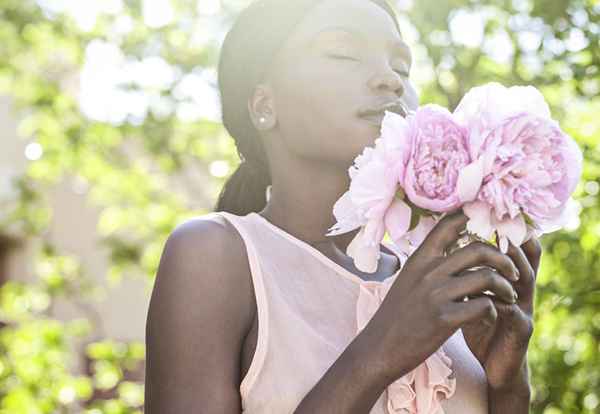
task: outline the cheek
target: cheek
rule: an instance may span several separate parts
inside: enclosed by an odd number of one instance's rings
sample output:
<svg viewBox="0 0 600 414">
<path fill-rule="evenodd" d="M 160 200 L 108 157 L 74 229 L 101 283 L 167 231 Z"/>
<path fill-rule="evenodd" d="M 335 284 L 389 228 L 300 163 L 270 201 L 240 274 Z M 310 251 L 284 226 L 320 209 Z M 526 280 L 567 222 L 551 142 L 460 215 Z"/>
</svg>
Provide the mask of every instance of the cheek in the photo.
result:
<svg viewBox="0 0 600 414">
<path fill-rule="evenodd" d="M 282 136 L 288 147 L 297 153 L 310 158 L 339 163 L 345 167 L 349 166 L 357 155 L 361 153 L 365 147 L 374 145 L 374 141 L 379 135 L 379 128 L 357 117 L 357 110 L 368 102 L 360 86 L 362 82 L 359 75 L 350 71 L 342 72 L 325 68 L 319 71 L 314 68 L 304 68 L 298 67 L 290 78 L 294 82 L 287 82 L 279 87 L 276 97 L 277 101 L 279 126 Z"/>
<path fill-rule="evenodd" d="M 334 134 L 336 129 L 343 125 L 344 113 L 348 111 L 348 97 L 342 93 L 348 94 L 348 90 L 344 90 L 338 83 L 330 81 L 331 77 L 324 73 L 317 77 L 309 72 L 296 71 L 289 79 L 291 80 L 277 90 L 276 100 L 279 125 L 281 132 L 286 140 L 291 140 L 290 144 L 296 146 L 298 140 L 300 146 L 304 145 L 313 147 L 323 146 L 324 137 Z"/>
</svg>

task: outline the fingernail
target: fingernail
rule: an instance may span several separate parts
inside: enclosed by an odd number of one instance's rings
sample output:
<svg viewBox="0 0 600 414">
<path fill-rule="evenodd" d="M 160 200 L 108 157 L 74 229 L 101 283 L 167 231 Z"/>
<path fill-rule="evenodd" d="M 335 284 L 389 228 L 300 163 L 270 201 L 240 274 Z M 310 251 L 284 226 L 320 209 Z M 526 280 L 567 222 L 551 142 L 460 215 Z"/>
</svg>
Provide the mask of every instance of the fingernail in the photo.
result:
<svg viewBox="0 0 600 414">
<path fill-rule="evenodd" d="M 518 298 L 518 296 L 516 292 L 517 291 L 513 291 L 513 303 L 517 303 L 516 302 Z"/>
</svg>

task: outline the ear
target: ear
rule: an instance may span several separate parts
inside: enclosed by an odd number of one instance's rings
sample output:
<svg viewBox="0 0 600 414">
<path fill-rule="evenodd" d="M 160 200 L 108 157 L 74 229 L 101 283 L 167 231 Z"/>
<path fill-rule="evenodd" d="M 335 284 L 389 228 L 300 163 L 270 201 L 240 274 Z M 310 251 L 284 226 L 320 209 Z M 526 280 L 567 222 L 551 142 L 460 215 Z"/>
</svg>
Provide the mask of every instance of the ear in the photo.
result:
<svg viewBox="0 0 600 414">
<path fill-rule="evenodd" d="M 270 86 L 264 84 L 258 84 L 255 88 L 254 92 L 248 102 L 248 110 L 252 121 L 257 130 L 261 130 L 265 131 L 272 128 L 276 122 L 276 114 L 272 90 Z"/>
</svg>

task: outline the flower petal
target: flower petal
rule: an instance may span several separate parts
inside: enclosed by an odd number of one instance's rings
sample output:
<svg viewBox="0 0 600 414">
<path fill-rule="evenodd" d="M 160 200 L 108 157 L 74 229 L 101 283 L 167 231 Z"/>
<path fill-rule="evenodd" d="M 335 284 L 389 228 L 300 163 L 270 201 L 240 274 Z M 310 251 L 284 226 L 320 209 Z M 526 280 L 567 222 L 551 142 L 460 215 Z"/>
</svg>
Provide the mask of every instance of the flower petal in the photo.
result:
<svg viewBox="0 0 600 414">
<path fill-rule="evenodd" d="M 499 236 L 507 238 L 514 246 L 520 246 L 524 241 L 527 235 L 527 227 L 523 216 L 520 214 L 512 219 L 508 218 L 498 221 L 494 216 L 492 219 L 493 226 L 497 229 Z M 502 249 L 505 254 L 508 247 L 506 243 Z M 500 240 L 503 244 L 508 242 Z"/>
<path fill-rule="evenodd" d="M 383 162 L 374 159 L 362 166 L 352 180 L 350 184 L 349 192 L 353 203 L 358 206 L 363 206 L 383 199 L 388 192 L 387 183 L 384 179 L 386 170 L 386 166 Z"/>
<path fill-rule="evenodd" d="M 492 226 L 492 218 L 490 206 L 485 203 L 477 201 L 477 202 L 468 203 L 463 206 L 463 211 L 470 219 L 467 223 L 467 230 L 472 233 L 476 234 L 487 240 L 491 238 L 494 229 Z"/>
<path fill-rule="evenodd" d="M 380 255 L 379 245 L 371 246 L 365 236 L 365 227 L 361 227 L 360 231 L 356 235 L 347 247 L 346 252 L 349 256 L 353 258 L 355 266 L 360 270 L 364 272 L 372 273 L 376 271 L 379 257 Z"/>
<path fill-rule="evenodd" d="M 400 150 L 402 154 L 408 157 L 410 149 L 410 133 L 408 120 L 400 115 L 390 111 L 385 111 L 381 129 L 381 139 L 386 151 L 391 151 Z M 404 159 L 405 162 L 407 158 Z"/>
<path fill-rule="evenodd" d="M 412 212 L 410 207 L 402 200 L 396 197 L 386 212 L 384 218 L 385 227 L 390 234 L 391 238 L 395 242 L 405 235 L 410 226 Z"/>
<path fill-rule="evenodd" d="M 333 213 L 338 222 L 328 229 L 326 236 L 331 236 L 345 233 L 351 231 L 364 224 L 365 220 L 360 215 L 357 210 L 357 206 L 352 202 L 349 191 L 347 191 L 335 202 L 333 209 Z"/>
<path fill-rule="evenodd" d="M 463 168 L 459 173 L 457 184 L 457 191 L 461 202 L 466 203 L 475 200 L 476 197 L 481 187 L 483 179 L 483 160 L 480 158 Z"/>
</svg>

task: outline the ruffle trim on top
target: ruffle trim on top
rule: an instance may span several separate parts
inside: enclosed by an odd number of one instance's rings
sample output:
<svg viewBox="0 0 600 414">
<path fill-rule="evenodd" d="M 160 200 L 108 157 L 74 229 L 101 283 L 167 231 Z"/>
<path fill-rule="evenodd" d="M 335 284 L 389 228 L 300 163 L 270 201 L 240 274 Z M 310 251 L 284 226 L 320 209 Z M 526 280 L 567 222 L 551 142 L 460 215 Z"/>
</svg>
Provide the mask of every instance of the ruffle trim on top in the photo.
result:
<svg viewBox="0 0 600 414">
<path fill-rule="evenodd" d="M 456 388 L 456 378 L 449 378 L 453 374 L 452 361 L 441 347 L 412 371 L 388 385 L 387 390 L 387 409 L 390 414 L 445 414 L 441 404 L 441 400 L 450 398 L 454 393 Z M 364 328 L 380 305 L 395 279 L 396 275 L 379 284 L 361 284 L 359 288 L 359 294 L 356 307 L 357 321 L 357 334 Z"/>
</svg>

